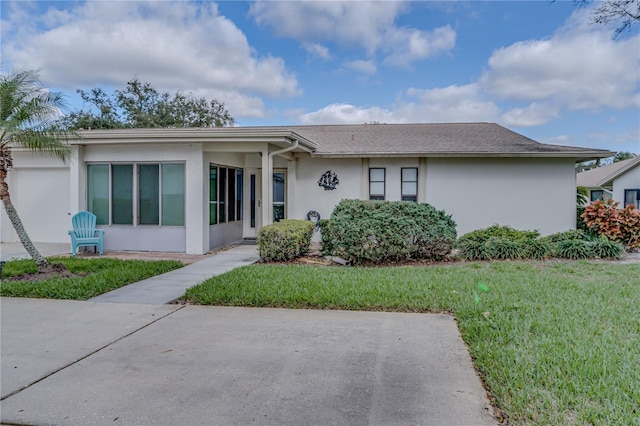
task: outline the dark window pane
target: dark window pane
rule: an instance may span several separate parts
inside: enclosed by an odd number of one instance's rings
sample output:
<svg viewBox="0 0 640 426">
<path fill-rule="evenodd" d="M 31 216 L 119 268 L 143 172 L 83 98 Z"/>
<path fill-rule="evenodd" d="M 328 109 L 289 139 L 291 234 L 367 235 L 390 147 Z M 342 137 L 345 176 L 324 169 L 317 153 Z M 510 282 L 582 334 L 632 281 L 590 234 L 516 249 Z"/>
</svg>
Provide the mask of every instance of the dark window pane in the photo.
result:
<svg viewBox="0 0 640 426">
<path fill-rule="evenodd" d="M 250 177 L 250 227 L 255 229 L 256 223 L 256 175 L 252 174 Z"/>
<path fill-rule="evenodd" d="M 226 208 L 225 204 L 226 198 L 226 183 L 227 169 L 221 167 L 219 168 L 218 195 L 218 213 L 219 211 L 218 223 L 222 223 L 226 222 Z"/>
<path fill-rule="evenodd" d="M 139 185 L 138 189 L 139 201 L 139 223 L 143 225 L 159 225 L 159 164 L 142 164 L 138 166 L 138 177 Z"/>
<path fill-rule="evenodd" d="M 104 225 L 109 224 L 109 165 L 105 164 L 97 164 L 95 165 L 88 165 L 87 169 L 88 179 L 88 210 L 97 216 L 97 225 Z"/>
<path fill-rule="evenodd" d="M 243 170 L 236 170 L 236 208 L 237 220 L 243 220 Z"/>
<path fill-rule="evenodd" d="M 273 203 L 285 203 L 285 172 L 274 172 L 273 175 Z"/>
<path fill-rule="evenodd" d="M 235 187 L 236 183 L 235 178 L 235 169 L 230 168 L 228 171 L 227 185 L 228 189 L 228 193 L 227 197 L 228 201 L 228 221 L 230 222 L 235 221 L 236 218 L 235 213 L 235 209 L 236 205 L 235 200 Z"/>
<path fill-rule="evenodd" d="M 277 222 L 285 218 L 284 208 L 284 204 L 276 204 L 278 205 L 273 205 L 273 208 L 274 222 Z"/>
<path fill-rule="evenodd" d="M 130 164 L 126 165 L 112 165 L 112 212 L 113 224 L 133 224 L 133 165 Z"/>
<path fill-rule="evenodd" d="M 162 164 L 162 225 L 167 226 L 184 226 L 185 222 L 185 164 Z"/>
</svg>

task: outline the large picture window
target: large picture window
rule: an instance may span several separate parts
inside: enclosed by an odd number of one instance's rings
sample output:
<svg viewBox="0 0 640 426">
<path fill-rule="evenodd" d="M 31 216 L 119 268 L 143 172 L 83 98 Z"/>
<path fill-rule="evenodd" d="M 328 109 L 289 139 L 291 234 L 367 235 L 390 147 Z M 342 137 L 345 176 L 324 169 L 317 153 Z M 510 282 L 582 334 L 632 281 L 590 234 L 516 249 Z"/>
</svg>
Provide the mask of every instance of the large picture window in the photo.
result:
<svg viewBox="0 0 640 426">
<path fill-rule="evenodd" d="M 145 225 L 184 226 L 185 192 L 184 163 L 130 163 L 128 164 L 91 164 L 87 166 L 87 198 L 88 210 L 96 214 L 98 225 Z"/>
<path fill-rule="evenodd" d="M 640 209 L 640 189 L 625 189 L 624 194 L 625 199 L 624 200 L 624 205 L 625 207 L 630 204 L 634 206 L 636 209 Z"/>
<path fill-rule="evenodd" d="M 273 221 L 276 222 L 286 218 L 286 207 L 286 172 L 273 172 Z"/>
<path fill-rule="evenodd" d="M 418 168 L 401 168 L 401 196 L 402 201 L 410 201 L 417 202 L 418 180 Z"/>
<path fill-rule="evenodd" d="M 385 200 L 385 176 L 386 172 L 385 168 L 369 168 L 369 200 Z"/>
<path fill-rule="evenodd" d="M 211 164 L 209 168 L 210 181 L 209 184 L 209 200 L 210 208 L 209 223 L 212 225 L 242 220 L 242 202 L 243 170 L 229 167 L 224 167 Z"/>
</svg>

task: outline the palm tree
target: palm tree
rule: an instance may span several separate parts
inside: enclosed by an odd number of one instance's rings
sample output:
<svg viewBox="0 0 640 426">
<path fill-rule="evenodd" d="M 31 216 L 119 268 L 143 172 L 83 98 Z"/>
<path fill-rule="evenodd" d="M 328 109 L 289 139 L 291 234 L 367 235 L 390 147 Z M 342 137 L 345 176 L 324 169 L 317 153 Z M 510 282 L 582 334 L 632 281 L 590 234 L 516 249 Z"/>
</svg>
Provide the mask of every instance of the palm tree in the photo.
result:
<svg viewBox="0 0 640 426">
<path fill-rule="evenodd" d="M 0 197 L 8 216 L 21 242 L 38 267 L 39 273 L 48 270 L 51 266 L 35 247 L 25 230 L 21 220 L 12 203 L 6 179 L 8 172 L 13 168 L 12 148 L 24 148 L 40 154 L 54 156 L 66 162 L 71 150 L 64 140 L 78 135 L 58 125 L 60 109 L 66 106 L 61 94 L 50 92 L 44 89 L 39 79 L 39 70 L 21 70 L 5 75 L 0 75 Z"/>
</svg>

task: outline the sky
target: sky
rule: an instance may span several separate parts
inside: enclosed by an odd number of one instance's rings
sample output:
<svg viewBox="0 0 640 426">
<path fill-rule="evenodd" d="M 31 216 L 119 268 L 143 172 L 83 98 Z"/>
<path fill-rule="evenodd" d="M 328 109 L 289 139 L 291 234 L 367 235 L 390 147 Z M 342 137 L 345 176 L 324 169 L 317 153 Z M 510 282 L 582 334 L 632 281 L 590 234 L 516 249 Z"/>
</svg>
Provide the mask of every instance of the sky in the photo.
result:
<svg viewBox="0 0 640 426">
<path fill-rule="evenodd" d="M 161 91 L 181 91 L 222 101 L 240 126 L 325 124 L 465 122 L 495 122 L 540 142 L 640 153 L 640 24 L 614 38 L 614 26 L 591 24 L 591 7 L 578 7 L 574 1 L 352 1 L 197 1 L 2 1 L 1 6 L 1 62 L 4 75 L 14 69 L 40 69 L 41 80 L 47 88 L 64 93 L 71 111 L 85 107 L 76 91 L 99 87 L 109 93 L 136 77 Z"/>
</svg>

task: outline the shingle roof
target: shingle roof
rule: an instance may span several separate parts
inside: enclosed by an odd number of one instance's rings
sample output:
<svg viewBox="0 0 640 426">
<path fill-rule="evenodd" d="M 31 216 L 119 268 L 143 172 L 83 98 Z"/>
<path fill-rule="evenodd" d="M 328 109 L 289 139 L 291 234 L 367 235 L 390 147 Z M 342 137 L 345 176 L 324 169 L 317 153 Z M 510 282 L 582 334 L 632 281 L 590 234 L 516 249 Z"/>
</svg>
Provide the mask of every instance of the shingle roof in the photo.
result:
<svg viewBox="0 0 640 426">
<path fill-rule="evenodd" d="M 578 173 L 576 179 L 577 185 L 589 188 L 600 187 L 608 184 L 619 176 L 636 167 L 640 166 L 640 155 L 631 159 L 621 161 L 604 166 L 599 167 L 586 171 Z"/>
<path fill-rule="evenodd" d="M 436 124 L 379 124 L 288 126 L 287 128 L 317 143 L 318 147 L 313 156 L 371 156 L 426 155 L 459 156 L 497 155 L 514 156 L 522 155 L 543 156 L 607 157 L 613 155 L 610 151 L 556 145 L 542 144 L 494 123 L 438 123 Z"/>
</svg>

